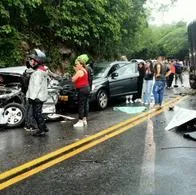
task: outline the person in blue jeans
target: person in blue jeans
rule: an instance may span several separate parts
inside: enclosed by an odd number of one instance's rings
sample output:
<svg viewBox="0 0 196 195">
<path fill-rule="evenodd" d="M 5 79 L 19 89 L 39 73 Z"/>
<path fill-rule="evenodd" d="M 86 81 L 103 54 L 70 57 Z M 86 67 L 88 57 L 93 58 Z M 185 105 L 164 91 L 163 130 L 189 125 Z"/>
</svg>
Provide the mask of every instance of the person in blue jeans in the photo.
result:
<svg viewBox="0 0 196 195">
<path fill-rule="evenodd" d="M 143 88 L 145 88 L 144 95 L 144 103 L 145 105 L 149 105 L 151 100 L 151 96 L 153 84 L 153 80 L 154 72 L 152 61 L 147 61 L 145 66 L 145 70 L 144 83 L 145 87 Z"/>
<path fill-rule="evenodd" d="M 165 85 L 166 81 L 166 70 L 167 72 L 166 66 L 163 61 L 162 56 L 160 56 L 157 58 L 157 62 L 154 68 L 155 82 L 153 88 L 153 92 L 155 103 L 154 108 L 158 108 L 157 109 L 161 108 L 163 100 L 164 94 Z"/>
</svg>

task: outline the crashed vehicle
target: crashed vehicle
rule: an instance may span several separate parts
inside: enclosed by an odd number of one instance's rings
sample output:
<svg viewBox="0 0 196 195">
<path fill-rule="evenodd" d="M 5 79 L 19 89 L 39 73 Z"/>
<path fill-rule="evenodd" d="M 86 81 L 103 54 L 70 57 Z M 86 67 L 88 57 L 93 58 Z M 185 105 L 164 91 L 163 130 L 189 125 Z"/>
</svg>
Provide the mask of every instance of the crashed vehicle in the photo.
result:
<svg viewBox="0 0 196 195">
<path fill-rule="evenodd" d="M 137 93 L 137 85 L 139 74 L 137 68 L 137 62 L 119 61 L 115 61 L 113 62 L 106 62 L 96 63 L 93 67 L 94 76 L 93 77 L 92 88 L 90 96 L 90 103 L 94 105 L 99 109 L 104 109 L 107 107 L 110 100 L 115 97 L 120 97 Z M 66 103 L 70 105 L 77 104 L 77 94 L 74 88 L 74 86 L 70 79 L 64 79 L 60 84 L 62 88 L 60 92 L 60 98 L 59 96 L 60 102 Z"/>
<path fill-rule="evenodd" d="M 189 77 L 189 81 L 191 88 L 196 89 L 196 20 L 192 22 L 188 25 L 188 32 L 189 48 L 189 54 L 190 66 Z"/>
<path fill-rule="evenodd" d="M 24 105 L 25 97 L 21 90 L 22 83 L 21 82 L 21 74 L 17 73 L 11 73 L 3 72 L 5 73 L 0 72 L 0 107 L 3 108 L 4 108 L 4 117 L 7 118 L 9 127 L 17 127 L 21 125 L 24 121 L 25 111 Z"/>
<path fill-rule="evenodd" d="M 26 66 L 18 66 L 20 67 L 16 67 L 2 68 L 0 70 L 0 114 L 3 116 L 0 116 L 1 120 L 0 121 L 0 125 L 3 125 L 4 122 L 7 127 L 17 127 L 21 126 L 24 122 L 25 118 L 25 95 L 23 92 L 24 83 L 23 80 L 23 75 L 22 75 L 26 68 Z M 44 113 L 46 119 L 50 119 L 53 120 L 58 118 L 60 116 L 56 115 L 55 116 L 56 110 L 55 104 L 56 105 L 58 101 L 59 88 L 59 84 L 57 80 L 50 80 L 48 87 L 48 97 L 47 101 L 43 104 L 43 115 Z"/>
</svg>

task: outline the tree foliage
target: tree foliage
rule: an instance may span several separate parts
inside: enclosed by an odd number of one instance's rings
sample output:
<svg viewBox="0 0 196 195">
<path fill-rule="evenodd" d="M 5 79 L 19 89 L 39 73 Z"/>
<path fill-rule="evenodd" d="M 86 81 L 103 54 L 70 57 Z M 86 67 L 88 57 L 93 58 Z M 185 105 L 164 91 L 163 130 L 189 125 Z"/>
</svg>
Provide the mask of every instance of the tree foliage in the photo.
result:
<svg viewBox="0 0 196 195">
<path fill-rule="evenodd" d="M 119 55 L 128 54 L 133 46 L 134 40 L 138 30 L 145 19 L 145 11 L 143 7 L 145 0 L 70 0 L 2 0 L 0 4 L 0 36 L 0 66 L 4 66 L 16 64 L 20 64 L 25 54 L 21 46 L 21 42 L 24 41 L 30 45 L 30 48 L 37 47 L 43 47 L 48 53 L 52 54 L 52 50 L 56 52 L 59 45 L 63 45 L 67 48 L 69 48 L 77 53 L 83 52 L 87 52 L 96 58 L 113 58 Z M 53 59 L 55 63 L 59 63 L 60 55 L 55 55 Z"/>
<path fill-rule="evenodd" d="M 140 51 L 135 54 L 138 56 L 143 56 L 144 59 L 155 58 L 160 55 L 162 55 L 168 57 L 172 57 L 177 58 L 183 60 L 188 54 L 188 40 L 186 23 L 182 22 L 176 23 L 178 24 L 164 25 L 159 27 L 155 26 L 151 26 L 143 31 L 143 33 L 140 46 L 141 46 Z"/>
<path fill-rule="evenodd" d="M 138 55 L 142 58 L 152 57 L 163 51 L 168 54 L 171 50 L 174 55 L 178 53 L 180 47 L 182 51 L 185 44 L 182 40 L 185 32 L 184 27 L 170 28 L 163 29 L 149 28 L 147 24 L 147 13 L 143 6 L 147 0 L 56 0 L 1 0 L 0 5 L 0 67 L 17 65 L 22 63 L 26 55 L 26 52 L 35 47 L 45 50 L 47 54 L 51 57 L 51 66 L 58 66 L 67 57 L 67 53 L 60 52 L 61 48 L 65 50 L 69 50 L 73 53 L 87 53 L 96 59 L 114 59 L 121 55 L 126 55 L 130 57 Z M 176 44 L 177 47 L 173 49 L 172 44 Z"/>
</svg>

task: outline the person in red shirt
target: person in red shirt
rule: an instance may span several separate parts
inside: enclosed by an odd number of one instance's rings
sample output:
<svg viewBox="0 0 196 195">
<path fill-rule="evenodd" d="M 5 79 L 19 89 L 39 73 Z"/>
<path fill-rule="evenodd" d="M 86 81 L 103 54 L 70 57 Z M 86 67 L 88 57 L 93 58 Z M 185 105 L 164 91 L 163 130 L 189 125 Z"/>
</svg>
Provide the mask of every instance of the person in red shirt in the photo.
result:
<svg viewBox="0 0 196 195">
<path fill-rule="evenodd" d="M 167 87 L 169 90 L 172 86 L 172 83 L 174 78 L 175 72 L 175 68 L 176 60 L 172 59 L 169 63 L 169 69 L 167 73 L 168 76 L 166 77 L 167 79 Z"/>
<path fill-rule="evenodd" d="M 90 88 L 89 84 L 88 73 L 85 61 L 81 59 L 77 59 L 79 60 L 76 60 L 74 68 L 75 72 L 74 76 L 72 78 L 72 82 L 74 82 L 78 95 L 78 105 L 79 119 L 77 123 L 72 126 L 76 127 L 80 127 L 87 126 L 88 106 L 88 100 L 90 92 Z"/>
</svg>

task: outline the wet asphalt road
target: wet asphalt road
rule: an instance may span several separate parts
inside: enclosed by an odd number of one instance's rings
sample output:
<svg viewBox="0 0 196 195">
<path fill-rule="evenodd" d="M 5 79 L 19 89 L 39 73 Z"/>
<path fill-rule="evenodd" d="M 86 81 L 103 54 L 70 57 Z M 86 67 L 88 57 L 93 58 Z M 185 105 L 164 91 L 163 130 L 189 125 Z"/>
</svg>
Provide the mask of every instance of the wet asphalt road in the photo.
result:
<svg viewBox="0 0 196 195">
<path fill-rule="evenodd" d="M 179 130 L 165 131 L 164 129 L 174 115 L 178 108 L 176 106 L 173 112 L 166 110 L 162 113 L 146 121 L 141 123 L 125 132 L 69 159 L 36 174 L 5 189 L 0 192 L 0 194 L 6 195 L 25 194 L 31 195 L 46 194 L 91 195 L 113 195 L 158 194 L 162 195 L 175 194 L 196 194 L 196 170 L 195 166 L 196 158 L 196 142 L 183 138 L 184 129 Z M 104 111 L 90 112 L 89 121 L 89 127 L 82 129 L 73 129 L 72 124 L 76 121 L 56 122 L 48 123 L 50 131 L 46 137 L 35 138 L 25 133 L 23 129 L 14 129 L 4 130 L 0 132 L 0 171 L 1 173 L 31 160 L 58 149 L 71 143 L 76 142 L 82 138 L 92 135 L 115 124 L 130 118 L 134 117 L 134 115 L 113 111 L 113 106 L 118 106 L 118 103 L 114 103 Z M 196 109 L 195 96 L 193 95 L 182 101 L 177 105 L 189 109 Z M 175 89 L 166 91 L 165 101 L 174 98 L 180 90 Z M 65 113 L 77 118 L 76 113 Z M 190 90 L 188 88 L 181 90 L 184 92 Z M 120 103 L 124 106 L 124 101 Z M 134 106 L 130 104 L 126 106 Z"/>
</svg>

